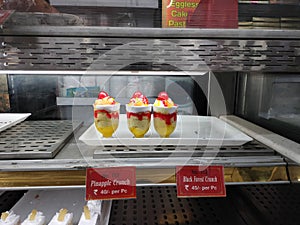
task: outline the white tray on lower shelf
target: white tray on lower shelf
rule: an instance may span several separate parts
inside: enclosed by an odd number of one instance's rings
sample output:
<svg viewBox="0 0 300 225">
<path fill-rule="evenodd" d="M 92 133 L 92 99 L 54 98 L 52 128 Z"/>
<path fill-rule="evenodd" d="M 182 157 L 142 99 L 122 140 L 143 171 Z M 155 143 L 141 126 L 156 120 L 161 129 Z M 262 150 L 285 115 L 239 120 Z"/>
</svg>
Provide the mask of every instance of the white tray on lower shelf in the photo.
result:
<svg viewBox="0 0 300 225">
<path fill-rule="evenodd" d="M 171 145 L 178 145 L 193 146 L 197 145 L 206 146 L 239 146 L 253 140 L 253 139 L 237 129 L 223 121 L 215 117 L 179 115 L 177 121 L 177 125 L 175 131 L 171 134 L 169 138 L 160 138 L 156 132 L 152 122 L 150 128 L 144 138 L 134 138 L 127 127 L 126 114 L 121 114 L 118 128 L 111 138 L 103 138 L 100 132 L 98 132 L 93 124 L 80 136 L 79 140 L 83 141 L 86 145 L 97 146 L 109 145 L 114 146 L 120 145 L 131 146 L 148 146 Z"/>
<path fill-rule="evenodd" d="M 32 114 L 30 113 L 0 113 L 0 132 L 5 130 L 21 122 L 22 122 Z"/>
<path fill-rule="evenodd" d="M 83 208 L 86 203 L 85 198 L 85 189 L 73 189 L 51 190 L 31 190 L 26 193 L 16 204 L 11 210 L 16 214 L 20 216 L 20 220 L 23 222 L 33 209 L 43 212 L 45 219 L 45 224 L 48 224 L 54 215 L 62 208 L 67 208 L 68 212 L 73 213 L 73 223 L 74 225 L 78 224 L 81 215 L 83 211 Z M 112 201 L 106 200 L 108 201 L 102 201 L 100 220 L 99 218 L 99 224 L 104 225 L 108 225 L 110 216 L 111 206 Z"/>
</svg>

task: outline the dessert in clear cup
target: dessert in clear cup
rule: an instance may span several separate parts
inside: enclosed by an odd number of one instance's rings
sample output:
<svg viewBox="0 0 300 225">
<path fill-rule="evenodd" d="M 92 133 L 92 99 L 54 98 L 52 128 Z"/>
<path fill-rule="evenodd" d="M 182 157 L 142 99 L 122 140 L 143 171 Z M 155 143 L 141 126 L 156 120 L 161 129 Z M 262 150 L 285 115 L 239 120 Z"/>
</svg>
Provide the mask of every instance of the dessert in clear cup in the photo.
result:
<svg viewBox="0 0 300 225">
<path fill-rule="evenodd" d="M 133 94 L 128 104 L 126 104 L 127 118 L 127 124 L 130 131 L 136 138 L 142 138 L 148 131 L 150 126 L 151 118 L 151 105 L 149 105 L 147 97 L 143 95 L 140 91 L 138 91 Z"/>
<path fill-rule="evenodd" d="M 112 137 L 113 133 L 117 130 L 119 123 L 119 119 L 120 103 L 118 103 L 110 96 L 105 92 L 101 91 L 98 96 L 98 98 L 95 102 L 93 106 L 94 106 L 94 121 L 96 129 L 104 136 L 102 137 Z"/>
<path fill-rule="evenodd" d="M 166 138 L 170 136 L 172 134 L 176 127 L 177 119 L 177 110 L 178 106 L 173 102 L 166 92 L 160 92 L 158 96 L 153 105 L 154 129 L 155 127 L 156 132 L 160 135 L 160 137 Z"/>
</svg>

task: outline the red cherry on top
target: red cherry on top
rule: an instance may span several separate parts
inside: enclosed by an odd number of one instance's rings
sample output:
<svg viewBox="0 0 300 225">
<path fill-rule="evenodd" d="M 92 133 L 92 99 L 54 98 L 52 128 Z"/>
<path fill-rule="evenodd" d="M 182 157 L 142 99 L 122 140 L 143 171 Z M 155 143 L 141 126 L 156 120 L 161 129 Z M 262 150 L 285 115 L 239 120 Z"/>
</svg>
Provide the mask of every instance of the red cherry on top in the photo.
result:
<svg viewBox="0 0 300 225">
<path fill-rule="evenodd" d="M 160 92 L 158 96 L 158 100 L 168 100 L 169 97 L 167 93 L 165 92 Z"/>
<path fill-rule="evenodd" d="M 143 96 L 143 95 L 140 91 L 136 91 L 133 95 L 132 98 L 142 98 Z"/>
<path fill-rule="evenodd" d="M 102 91 L 101 91 L 98 96 L 98 99 L 102 99 L 108 96 L 108 94 L 106 92 Z"/>
</svg>

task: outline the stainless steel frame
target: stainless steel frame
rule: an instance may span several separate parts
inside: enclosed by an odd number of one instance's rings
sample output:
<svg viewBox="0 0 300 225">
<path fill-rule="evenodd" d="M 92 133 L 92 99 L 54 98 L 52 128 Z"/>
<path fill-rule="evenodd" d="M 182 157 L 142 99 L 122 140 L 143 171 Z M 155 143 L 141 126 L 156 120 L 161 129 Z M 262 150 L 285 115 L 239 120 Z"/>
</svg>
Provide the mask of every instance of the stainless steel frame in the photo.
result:
<svg viewBox="0 0 300 225">
<path fill-rule="evenodd" d="M 74 72 L 78 74 L 87 72 L 87 76 L 100 72 L 108 75 L 112 71 L 118 73 L 122 69 L 131 73 L 148 69 L 164 72 L 175 71 L 183 71 L 199 77 L 208 71 L 217 72 L 259 71 L 280 72 L 297 72 L 300 68 L 299 60 L 300 48 L 300 31 L 258 30 L 233 30 L 155 29 L 87 27 L 33 27 L 4 27 L 1 31 L 0 41 L 1 45 L 0 67 L 3 73 L 50 74 L 57 74 L 66 75 Z M 41 160 L 39 165 L 35 160 L 4 161 L 0 166 L 1 184 L 3 188 L 15 187 L 21 188 L 27 185 L 34 187 L 54 186 L 58 187 L 79 186 L 84 184 L 85 168 L 92 166 L 99 167 L 117 166 L 121 165 L 136 166 L 138 176 L 137 180 L 139 185 L 175 184 L 174 167 L 179 164 L 199 165 L 220 164 L 225 166 L 227 183 L 258 183 L 265 182 L 290 183 L 285 156 L 299 163 L 299 145 L 291 143 L 285 139 L 280 139 L 280 149 L 269 143 L 274 141 L 273 134 L 271 139 L 259 140 L 269 147 L 252 151 L 240 149 L 241 154 L 248 152 L 242 156 L 235 154 L 232 148 L 229 152 L 221 150 L 216 158 L 208 156 L 204 157 L 198 152 L 189 158 L 182 157 L 183 152 L 179 152 L 165 164 L 157 164 L 168 153 L 155 151 L 155 157 L 149 158 L 142 152 L 136 151 L 134 157 L 130 151 L 122 154 L 112 151 L 112 157 L 97 159 L 93 159 L 93 154 L 96 149 L 77 142 L 76 136 L 53 160 Z M 41 182 L 36 179 L 23 180 L 24 176 L 30 177 L 36 173 L 38 179 L 40 176 L 52 176 L 54 181 Z M 136 72 L 137 77 L 146 72 Z M 260 135 L 251 131 L 249 135 Z"/>
<path fill-rule="evenodd" d="M 72 27 L 43 27 L 39 26 L 23 27 L 16 27 L 3 28 L 0 40 L 1 44 L 0 69 L 5 70 L 51 71 L 55 70 L 72 71 L 101 71 L 109 70 L 118 71 L 132 64 L 136 64 L 133 70 L 145 70 L 145 63 L 151 65 L 158 70 L 174 70 L 174 67 L 183 71 L 277 71 L 294 72 L 299 71 L 299 56 L 300 52 L 299 31 L 233 30 L 213 30 L 173 29 L 167 30 L 159 29 L 119 28 L 85 27 L 78 26 Z"/>
</svg>

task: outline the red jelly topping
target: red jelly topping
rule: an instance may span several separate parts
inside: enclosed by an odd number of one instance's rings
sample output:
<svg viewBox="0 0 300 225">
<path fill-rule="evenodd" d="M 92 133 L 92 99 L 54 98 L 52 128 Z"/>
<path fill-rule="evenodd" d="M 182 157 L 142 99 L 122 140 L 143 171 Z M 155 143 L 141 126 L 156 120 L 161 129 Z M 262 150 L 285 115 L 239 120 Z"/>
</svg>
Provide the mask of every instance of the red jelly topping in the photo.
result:
<svg viewBox="0 0 300 225">
<path fill-rule="evenodd" d="M 94 113 L 94 117 L 96 118 L 98 117 L 98 113 L 106 113 L 106 115 L 110 120 L 111 118 L 118 119 L 119 117 L 119 113 L 117 112 L 109 112 L 105 110 L 95 110 Z"/>
<path fill-rule="evenodd" d="M 153 113 L 154 117 L 155 118 L 159 118 L 165 121 L 167 125 L 171 125 L 171 123 L 172 117 L 175 122 L 177 119 L 177 112 L 175 112 L 171 114 L 165 114 L 157 112 L 155 112 Z"/>
<path fill-rule="evenodd" d="M 138 120 L 142 120 L 145 115 L 150 121 L 151 117 L 151 112 L 143 112 L 137 113 L 127 112 L 127 117 L 128 119 L 132 116 L 138 117 Z"/>
<path fill-rule="evenodd" d="M 102 99 L 108 96 L 108 94 L 106 92 L 102 91 L 101 91 L 98 96 L 98 99 Z"/>
</svg>

